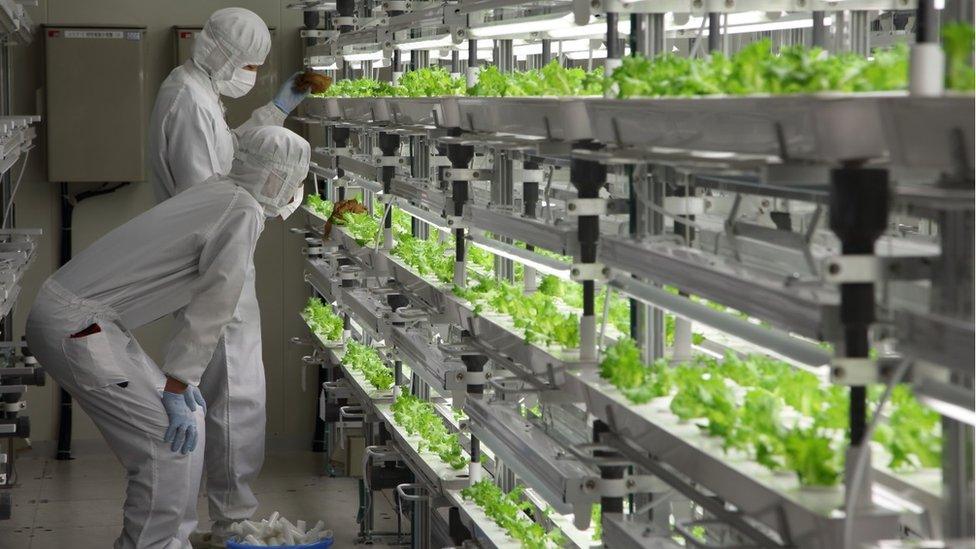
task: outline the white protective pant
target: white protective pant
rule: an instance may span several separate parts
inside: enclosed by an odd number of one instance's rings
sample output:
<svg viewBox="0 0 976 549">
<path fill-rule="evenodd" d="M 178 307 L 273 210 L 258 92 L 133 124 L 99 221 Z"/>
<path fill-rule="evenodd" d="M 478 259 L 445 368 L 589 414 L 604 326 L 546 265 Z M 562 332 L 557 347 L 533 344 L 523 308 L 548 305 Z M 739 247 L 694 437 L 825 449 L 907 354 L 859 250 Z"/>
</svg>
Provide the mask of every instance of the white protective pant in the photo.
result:
<svg viewBox="0 0 976 549">
<path fill-rule="evenodd" d="M 247 271 L 241 297 L 238 302 L 233 321 L 225 327 L 224 333 L 202 378 L 200 388 L 208 407 L 206 418 L 206 449 L 205 466 L 207 474 L 206 484 L 213 534 L 220 539 L 229 535 L 228 527 L 234 522 L 251 518 L 259 505 L 250 485 L 261 470 L 264 458 L 266 414 L 265 407 L 265 380 L 262 356 L 260 315 L 255 288 L 255 273 L 253 263 Z"/>
<path fill-rule="evenodd" d="M 118 548 L 190 549 L 188 537 L 197 525 L 196 505 L 204 453 L 200 446 L 187 456 L 173 451 L 163 437 L 169 422 L 160 399 L 166 378 L 128 331 L 120 325 L 113 311 L 93 301 L 79 298 L 49 279 L 38 294 L 27 321 L 26 334 L 31 349 L 40 363 L 56 382 L 67 391 L 91 418 L 126 471 L 127 481 L 122 532 L 113 547 Z M 83 330 L 96 323 L 102 331 L 75 339 L 69 336 Z M 196 412 L 202 441 L 204 425 L 202 409 Z"/>
</svg>

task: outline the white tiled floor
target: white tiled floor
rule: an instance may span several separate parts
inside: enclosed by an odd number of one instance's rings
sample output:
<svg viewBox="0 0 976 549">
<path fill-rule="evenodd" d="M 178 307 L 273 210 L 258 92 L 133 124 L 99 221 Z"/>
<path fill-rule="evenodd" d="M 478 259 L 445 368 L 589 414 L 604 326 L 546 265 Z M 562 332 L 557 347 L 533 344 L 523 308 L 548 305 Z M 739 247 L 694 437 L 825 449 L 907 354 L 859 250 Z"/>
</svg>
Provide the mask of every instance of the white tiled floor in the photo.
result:
<svg viewBox="0 0 976 549">
<path fill-rule="evenodd" d="M 24 458 L 17 461 L 18 484 L 11 492 L 13 506 L 11 519 L 0 523 L 0 549 L 49 549 L 70 547 L 74 549 L 103 549 L 111 547 L 121 528 L 124 479 L 122 468 L 111 455 L 83 456 L 67 462 L 36 458 Z M 307 452 L 269 453 L 261 475 L 254 486 L 260 505 L 255 517 L 264 518 L 276 510 L 291 520 L 303 519 L 311 523 L 321 519 L 334 531 L 336 548 L 349 547 L 355 544 L 359 529 L 355 519 L 358 508 L 357 480 L 350 478 L 331 478 L 324 475 L 324 455 Z M 395 529 L 395 515 L 387 497 L 377 502 L 376 528 L 387 531 Z M 201 528 L 208 527 L 206 498 L 202 493 L 198 506 Z M 375 543 L 376 548 L 387 547 Z"/>
</svg>

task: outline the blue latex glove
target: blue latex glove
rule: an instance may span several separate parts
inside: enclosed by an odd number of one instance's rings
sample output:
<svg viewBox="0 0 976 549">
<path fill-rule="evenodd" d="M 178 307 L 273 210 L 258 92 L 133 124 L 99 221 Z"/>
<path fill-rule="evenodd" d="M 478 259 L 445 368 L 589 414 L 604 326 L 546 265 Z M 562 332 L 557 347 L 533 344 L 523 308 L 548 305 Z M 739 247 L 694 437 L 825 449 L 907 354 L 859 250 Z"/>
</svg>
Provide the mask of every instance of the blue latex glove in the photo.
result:
<svg viewBox="0 0 976 549">
<path fill-rule="evenodd" d="M 198 387 L 191 385 L 187 385 L 187 387 L 183 394 L 187 406 L 191 411 L 195 411 L 198 404 L 205 412 L 206 408 L 206 403 Z"/>
<path fill-rule="evenodd" d="M 195 387 L 188 386 L 182 395 L 166 391 L 162 392 L 162 402 L 169 420 L 169 425 L 164 436 L 164 441 L 171 442 L 171 450 L 186 455 L 195 449 L 198 438 L 197 424 L 193 414 L 197 404 L 204 406 L 203 397 Z"/>
<path fill-rule="evenodd" d="M 276 106 L 285 114 L 289 114 L 309 95 L 309 91 L 300 91 L 295 89 L 295 79 L 303 73 L 300 71 L 295 73 L 282 85 L 273 101 Z"/>
</svg>

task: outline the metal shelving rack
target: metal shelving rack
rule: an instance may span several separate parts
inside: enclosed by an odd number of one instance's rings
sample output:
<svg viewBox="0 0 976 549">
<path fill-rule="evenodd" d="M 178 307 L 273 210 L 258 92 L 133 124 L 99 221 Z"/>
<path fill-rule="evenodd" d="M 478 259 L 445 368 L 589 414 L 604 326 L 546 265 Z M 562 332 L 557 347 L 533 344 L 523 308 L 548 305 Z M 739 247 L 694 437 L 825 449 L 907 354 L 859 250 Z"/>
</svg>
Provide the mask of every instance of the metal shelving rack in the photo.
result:
<svg viewBox="0 0 976 549">
<path fill-rule="evenodd" d="M 805 22 L 769 31 L 777 44 L 804 42 L 868 53 L 872 12 L 916 11 L 911 93 L 616 100 L 609 98 L 312 98 L 300 118 L 325 141 L 314 153 L 316 190 L 337 201 L 352 188 L 412 215 L 415 237 L 438 231 L 456 236 L 455 286 L 466 282 L 467 247 L 478 246 L 496 254 L 496 277 L 511 278 L 513 261 L 524 265 L 525 291 L 533 291 L 540 272 L 583 284 L 580 348 L 567 350 L 527 343 L 510 319 L 479 311 L 454 295 L 451 285 L 420 275 L 394 256 L 390 223 L 377 246 L 361 246 L 338 226 L 329 240 L 321 238 L 323 219 L 307 209 L 305 282 L 346 317 L 351 337 L 382 344 L 383 355 L 414 393 L 467 413 L 460 424 L 444 413 L 445 423 L 457 430 L 473 462 L 466 476 L 450 470 L 401 432 L 388 412 L 390 394 L 377 395 L 337 363 L 334 349 L 315 350 L 330 407 L 356 405 L 356 420 L 385 462 L 411 471 L 414 481 L 397 488 L 417 547 L 456 546 L 471 538 L 484 547 L 518 545 L 458 492 L 469 481 L 490 476 L 504 489 L 523 484 L 542 524 L 563 531 L 566 546 L 593 547 L 590 506 L 601 502 L 602 543 L 612 547 L 843 547 L 847 538 L 865 547 L 890 539 L 907 547 L 919 539 L 973 540 L 973 469 L 964 451 L 973 441 L 973 158 L 973 95 L 944 93 L 927 75 L 936 34 L 929 2 L 870 0 L 846 2 L 774 1 L 574 1 L 340 2 L 306 4 L 305 65 L 323 67 L 341 78 L 378 74 L 384 63 L 395 80 L 407 65 L 422 69 L 440 49 L 453 52 L 440 61 L 454 73 L 476 75 L 480 40 L 493 40 L 493 63 L 507 71 L 520 63 L 512 47 L 541 43 L 541 54 L 527 53 L 524 66 L 541 66 L 560 48 L 559 37 L 602 38 L 608 71 L 630 50 L 648 55 L 689 49 L 707 26 L 707 50 L 730 48 L 743 35 L 732 15 L 749 11 L 786 12 L 782 20 Z M 862 444 L 866 425 L 864 386 L 902 375 L 920 401 L 943 414 L 943 468 L 895 474 L 881 456 L 872 455 L 853 517 L 846 514 L 853 486 L 817 491 L 722 450 L 720 443 L 674 417 L 660 401 L 636 406 L 597 374 L 601 348 L 614 338 L 594 303 L 599 288 L 610 288 L 632 303 L 631 331 L 649 361 L 693 353 L 763 352 L 851 389 L 850 458 Z M 699 33 L 676 32 L 673 26 L 686 15 L 700 21 Z M 665 348 L 664 314 L 676 316 L 675 343 Z M 883 356 L 869 359 L 868 343 L 885 341 Z M 702 297 L 741 313 L 715 310 L 688 296 Z M 323 422 L 316 440 L 339 436 Z M 540 248 L 570 257 L 561 261 L 533 251 Z M 692 344 L 692 325 L 704 334 L 703 342 Z M 364 526 L 363 539 L 381 537 Z"/>
<path fill-rule="evenodd" d="M 2 113 L 0 117 L 0 176 L 2 199 L 0 234 L 0 439 L 0 521 L 10 517 L 11 511 L 10 489 L 17 486 L 14 439 L 30 437 L 30 423 L 27 414 L 26 387 L 45 384 L 45 375 L 23 342 L 13 341 L 11 312 L 20 298 L 21 279 L 36 258 L 41 229 L 16 229 L 15 216 L 11 203 L 24 168 L 14 170 L 15 164 L 26 163 L 28 154 L 34 147 L 39 116 L 13 115 L 11 107 L 11 47 L 32 42 L 34 25 L 22 4 L 11 0 L 0 0 L 0 39 L 5 47 L 0 48 L 0 81 L 2 85 Z"/>
</svg>

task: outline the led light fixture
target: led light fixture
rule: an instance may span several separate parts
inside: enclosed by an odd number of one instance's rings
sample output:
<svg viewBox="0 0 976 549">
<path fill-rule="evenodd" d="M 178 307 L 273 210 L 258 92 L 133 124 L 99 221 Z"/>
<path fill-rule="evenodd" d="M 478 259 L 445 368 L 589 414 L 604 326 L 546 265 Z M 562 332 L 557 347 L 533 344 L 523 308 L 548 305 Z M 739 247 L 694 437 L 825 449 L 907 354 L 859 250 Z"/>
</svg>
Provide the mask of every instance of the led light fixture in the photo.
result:
<svg viewBox="0 0 976 549">
<path fill-rule="evenodd" d="M 428 50 L 440 49 L 453 47 L 454 45 L 450 35 L 444 35 L 433 37 L 426 37 L 399 42 L 394 47 L 401 51 Z"/>
<path fill-rule="evenodd" d="M 530 17 L 522 18 L 510 22 L 506 21 L 488 22 L 484 26 L 472 27 L 469 32 L 472 37 L 481 38 L 521 37 L 535 33 L 544 33 L 573 26 L 573 14 L 565 14 L 557 17 L 547 16 Z"/>
</svg>

